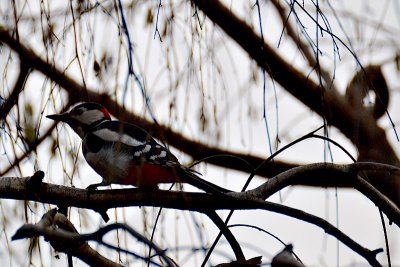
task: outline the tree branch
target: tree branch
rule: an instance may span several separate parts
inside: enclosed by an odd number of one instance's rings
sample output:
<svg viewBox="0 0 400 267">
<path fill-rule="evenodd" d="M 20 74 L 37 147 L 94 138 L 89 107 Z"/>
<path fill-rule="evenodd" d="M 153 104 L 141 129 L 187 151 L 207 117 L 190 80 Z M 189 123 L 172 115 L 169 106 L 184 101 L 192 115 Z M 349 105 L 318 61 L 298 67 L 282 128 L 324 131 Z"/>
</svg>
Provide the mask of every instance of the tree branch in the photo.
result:
<svg viewBox="0 0 400 267">
<path fill-rule="evenodd" d="M 25 61 L 21 60 L 20 65 L 20 72 L 17 78 L 17 80 L 11 93 L 4 104 L 0 106 L 0 120 L 5 119 L 7 115 L 12 108 L 13 106 L 17 104 L 19 95 L 22 91 L 24 87 L 26 81 L 29 75 L 29 68 Z"/>
<path fill-rule="evenodd" d="M 328 123 L 336 127 L 355 144 L 358 149 L 365 156 L 364 160 L 387 163 L 393 165 L 400 166 L 400 162 L 395 152 L 388 141 L 384 130 L 378 126 L 373 116 L 364 116 L 352 108 L 346 99 L 335 90 L 323 88 L 314 82 L 287 62 L 275 52 L 273 48 L 263 41 L 246 22 L 240 19 L 218 0 L 191 0 L 200 9 L 229 36 L 248 53 L 249 57 L 256 61 L 259 66 L 263 69 L 286 90 L 304 104 L 322 117 L 326 119 Z M 400 208 L 400 180 L 382 176 L 376 177 L 370 176 L 371 183 L 388 197 Z"/>
<path fill-rule="evenodd" d="M 52 123 L 54 124 L 43 134 L 41 136 L 39 139 L 35 139 L 34 142 L 32 142 L 28 148 L 28 150 L 24 152 L 24 154 L 14 160 L 10 166 L 1 172 L 0 171 L 0 176 L 3 176 L 13 169 L 16 166 L 32 153 L 32 151 L 35 151 L 38 146 L 46 139 L 50 136 L 56 125 L 56 123 Z"/>
<path fill-rule="evenodd" d="M 44 236 L 45 240 L 50 242 L 53 248 L 57 251 L 63 252 L 69 255 L 75 256 L 91 266 L 102 266 L 119 267 L 122 266 L 104 257 L 95 250 L 91 248 L 79 234 L 70 222 L 69 222 L 65 216 L 61 225 L 54 219 L 61 216 L 56 209 L 52 209 L 43 215 L 41 220 L 35 224 L 26 224 L 19 228 L 16 233 L 12 237 L 12 241 L 27 238 Z"/>
<path fill-rule="evenodd" d="M 132 206 L 144 206 L 159 207 L 194 211 L 207 214 L 210 210 L 219 210 L 244 209 L 249 210 L 260 209 L 278 213 L 298 219 L 315 225 L 323 229 L 327 233 L 335 237 L 356 252 L 368 260 L 371 265 L 381 266 L 375 259 L 376 251 L 372 251 L 363 247 L 328 222 L 318 217 L 299 210 L 282 205 L 262 200 L 247 192 L 239 193 L 231 193 L 223 196 L 203 193 L 174 192 L 161 190 L 125 189 L 101 190 L 88 195 L 86 190 L 44 183 L 33 191 L 27 187 L 26 182 L 27 178 L 19 178 L 3 177 L 0 181 L 0 198 L 16 199 L 37 201 L 56 205 L 77 207 L 103 211 L 112 208 Z M 399 222 L 393 221 L 399 225 Z"/>
<path fill-rule="evenodd" d="M 213 222 L 219 229 L 222 233 L 232 248 L 235 254 L 236 258 L 236 260 L 245 260 L 245 257 L 239 243 L 237 241 L 235 237 L 227 226 L 216 213 L 214 210 L 210 210 L 210 211 L 205 213 Z"/>
<path fill-rule="evenodd" d="M 341 165 L 326 163 L 316 163 L 294 168 L 284 172 L 270 179 L 265 183 L 252 190 L 245 192 L 249 197 L 253 196 L 262 199 L 266 199 L 275 193 L 290 185 L 307 185 L 325 187 L 353 187 L 359 191 L 367 197 L 382 210 L 391 221 L 400 226 L 400 209 L 368 182 L 370 176 L 364 173 L 367 171 L 379 174 L 385 174 L 393 179 L 400 176 L 400 168 L 393 166 L 380 163 L 366 162 L 357 162 L 357 163 L 346 165 Z"/>
<path fill-rule="evenodd" d="M 288 15 L 285 10 L 282 4 L 279 0 L 272 0 L 271 2 L 274 6 L 278 12 L 278 14 L 282 22 L 282 24 L 288 35 L 293 41 L 297 46 L 304 56 L 307 61 L 309 66 L 313 68 L 318 72 L 320 72 L 321 77 L 325 80 L 325 84 L 333 90 L 337 90 L 333 80 L 331 78 L 329 72 L 325 71 L 321 66 L 315 67 L 320 63 L 316 61 L 315 56 L 311 53 L 310 49 L 310 45 L 304 42 L 301 38 L 296 32 L 293 26 L 290 22 Z"/>
<path fill-rule="evenodd" d="M 18 229 L 12 237 L 13 241 L 25 238 L 29 238 L 43 236 L 47 242 L 48 240 L 55 250 L 77 257 L 91 266 L 122 266 L 109 260 L 98 253 L 87 244 L 87 241 L 95 241 L 103 245 L 107 245 L 103 240 L 104 236 L 111 231 L 122 229 L 126 231 L 139 241 L 144 243 L 155 250 L 160 257 L 171 267 L 177 266 L 172 262 L 170 258 L 165 255 L 164 251 L 155 244 L 126 224 L 118 223 L 111 224 L 100 228 L 95 232 L 87 234 L 79 234 L 73 225 L 64 214 L 57 212 L 57 209 L 52 209 L 43 215 L 40 221 L 35 224 L 25 224 Z M 119 251 L 123 250 L 127 253 L 132 254 L 144 260 L 148 261 L 151 259 L 147 259 L 129 251 L 108 245 L 107 246 Z"/>
</svg>

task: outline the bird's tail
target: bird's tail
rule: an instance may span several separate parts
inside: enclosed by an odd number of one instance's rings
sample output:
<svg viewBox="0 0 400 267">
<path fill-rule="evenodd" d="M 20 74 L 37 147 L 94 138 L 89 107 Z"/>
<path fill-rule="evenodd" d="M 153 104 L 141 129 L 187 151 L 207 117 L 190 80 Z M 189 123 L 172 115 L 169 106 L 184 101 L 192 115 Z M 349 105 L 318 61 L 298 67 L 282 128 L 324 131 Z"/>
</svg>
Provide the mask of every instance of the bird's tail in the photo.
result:
<svg viewBox="0 0 400 267">
<path fill-rule="evenodd" d="M 186 167 L 185 166 L 181 166 L 181 168 L 178 168 L 177 173 L 178 176 L 181 180 L 181 182 L 187 183 L 192 185 L 208 193 L 217 194 L 223 194 L 231 192 L 233 192 L 229 190 L 214 184 L 203 179 L 198 176 L 196 171 Z"/>
</svg>

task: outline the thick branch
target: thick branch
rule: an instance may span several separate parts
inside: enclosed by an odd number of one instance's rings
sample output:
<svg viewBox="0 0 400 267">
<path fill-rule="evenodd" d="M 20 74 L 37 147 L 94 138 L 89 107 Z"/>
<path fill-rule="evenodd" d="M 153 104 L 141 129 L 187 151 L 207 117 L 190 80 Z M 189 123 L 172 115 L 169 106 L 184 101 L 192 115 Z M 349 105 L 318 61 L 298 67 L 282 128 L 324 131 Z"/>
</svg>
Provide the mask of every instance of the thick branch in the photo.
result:
<svg viewBox="0 0 400 267">
<path fill-rule="evenodd" d="M 56 205 L 77 207 L 103 211 L 112 208 L 132 206 L 144 206 L 159 207 L 194 211 L 206 213 L 211 210 L 230 209 L 244 209 L 248 210 L 259 209 L 280 213 L 315 225 L 323 229 L 327 233 L 335 237 L 353 250 L 367 259 L 369 263 L 375 266 L 381 266 L 376 260 L 374 252 L 363 247 L 328 222 L 320 218 L 297 209 L 255 198 L 250 198 L 244 193 L 236 193 L 224 196 L 201 193 L 173 192 L 169 191 L 155 190 L 151 191 L 147 190 L 135 189 L 104 190 L 88 195 L 86 190 L 44 183 L 39 188 L 35 188 L 34 192 L 26 187 L 26 178 L 15 178 L 5 177 L 0 180 L 0 198 L 16 199 L 37 201 Z"/>
<path fill-rule="evenodd" d="M 272 178 L 267 182 L 252 190 L 247 191 L 245 194 L 256 196 L 262 199 L 266 199 L 273 194 L 290 185 L 307 185 L 325 187 L 348 187 L 355 188 L 367 197 L 373 202 L 385 213 L 389 220 L 400 226 L 400 209 L 395 205 L 375 188 L 367 182 L 370 177 L 364 172 L 375 172 L 376 175 L 385 175 L 394 179 L 400 177 L 400 169 L 394 166 L 378 163 L 364 162 L 347 165 L 342 165 L 323 163 L 310 164 L 302 167 L 297 167 L 282 173 Z"/>
</svg>

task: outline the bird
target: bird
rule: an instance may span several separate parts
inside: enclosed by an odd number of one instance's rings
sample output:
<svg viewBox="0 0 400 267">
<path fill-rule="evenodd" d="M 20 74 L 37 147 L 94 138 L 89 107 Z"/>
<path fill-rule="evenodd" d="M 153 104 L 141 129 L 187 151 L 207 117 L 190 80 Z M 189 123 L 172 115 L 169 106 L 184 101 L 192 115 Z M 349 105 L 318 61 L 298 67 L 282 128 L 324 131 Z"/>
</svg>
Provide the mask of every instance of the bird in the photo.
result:
<svg viewBox="0 0 400 267">
<path fill-rule="evenodd" d="M 107 186 L 111 184 L 131 185 L 141 188 L 153 188 L 162 183 L 188 183 L 208 193 L 217 194 L 224 194 L 232 191 L 218 186 L 203 179 L 198 176 L 196 171 L 181 164 L 168 148 L 158 142 L 146 131 L 140 127 L 134 124 L 111 119 L 111 115 L 103 105 L 93 102 L 82 102 L 72 107 L 69 111 L 59 114 L 47 115 L 46 117 L 57 122 L 63 122 L 70 126 L 75 133 L 82 139 L 82 149 L 83 155 L 87 162 L 102 178 L 101 183 L 91 184 L 86 188 L 90 191 L 96 190 L 100 186 Z"/>
<path fill-rule="evenodd" d="M 287 244 L 284 249 L 280 252 L 273 258 L 271 263 L 271 267 L 305 267 L 305 265 L 300 261 L 293 256 L 293 245 L 291 244 Z"/>
</svg>

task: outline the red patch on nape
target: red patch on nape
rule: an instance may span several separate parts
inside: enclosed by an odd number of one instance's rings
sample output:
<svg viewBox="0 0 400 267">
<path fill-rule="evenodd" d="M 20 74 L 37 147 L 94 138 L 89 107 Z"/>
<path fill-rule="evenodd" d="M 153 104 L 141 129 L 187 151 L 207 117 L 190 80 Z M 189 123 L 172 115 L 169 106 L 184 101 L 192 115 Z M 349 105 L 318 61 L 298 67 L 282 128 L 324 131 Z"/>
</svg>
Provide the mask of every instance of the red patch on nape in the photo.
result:
<svg viewBox="0 0 400 267">
<path fill-rule="evenodd" d="M 101 109 L 101 111 L 107 119 L 111 120 L 111 116 L 107 109 L 104 107 Z"/>
<path fill-rule="evenodd" d="M 135 166 L 131 167 L 129 171 L 129 177 L 121 182 L 123 184 L 128 185 L 132 185 L 138 187 L 151 187 L 161 183 L 171 183 L 178 182 L 179 180 L 175 173 L 173 169 L 165 167 L 158 165 L 148 163 L 144 163 L 141 167 Z"/>
</svg>

